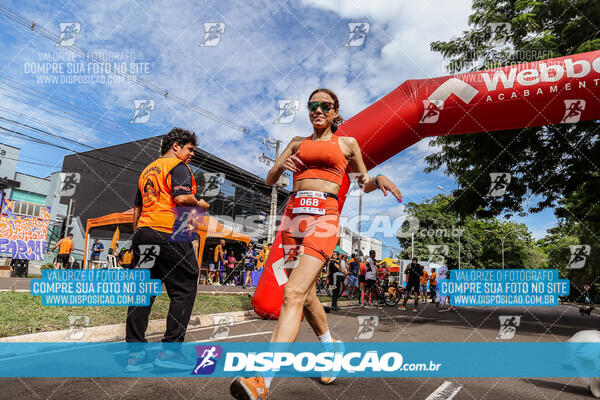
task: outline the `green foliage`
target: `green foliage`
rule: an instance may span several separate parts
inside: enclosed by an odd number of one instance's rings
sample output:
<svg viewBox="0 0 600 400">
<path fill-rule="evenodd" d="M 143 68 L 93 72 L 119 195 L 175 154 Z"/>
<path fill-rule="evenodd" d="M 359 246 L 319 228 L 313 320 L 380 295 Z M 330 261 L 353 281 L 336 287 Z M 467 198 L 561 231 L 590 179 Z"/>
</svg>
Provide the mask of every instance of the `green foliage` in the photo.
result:
<svg viewBox="0 0 600 400">
<path fill-rule="evenodd" d="M 455 198 L 451 196 L 439 195 L 419 203 L 411 202 L 407 204 L 407 210 L 415 219 L 406 221 L 398 235 L 399 242 L 403 249 L 400 256 L 406 259 L 411 257 L 411 247 L 412 233 L 414 233 L 414 244 L 415 256 L 421 260 L 428 260 L 430 256 L 429 245 L 448 246 L 448 253 L 445 257 L 445 262 L 451 266 L 458 266 L 458 237 L 460 233 L 461 268 L 501 268 L 502 249 L 501 237 L 510 232 L 505 239 L 504 246 L 505 268 L 543 268 L 547 266 L 548 261 L 545 253 L 533 240 L 525 225 L 492 218 L 484 219 L 476 219 L 472 217 L 461 218 L 452 208 Z"/>
<path fill-rule="evenodd" d="M 556 205 L 557 201 L 591 179 L 591 172 L 599 170 L 594 161 L 600 151 L 599 129 L 597 120 L 580 123 L 520 129 L 502 132 L 443 136 L 434 139 L 433 144 L 442 150 L 427 157 L 428 171 L 445 168 L 447 174 L 456 177 L 459 187 L 454 194 L 456 198 L 452 208 L 462 215 L 476 214 L 485 218 L 503 214 L 535 212 Z M 450 40 L 432 42 L 431 48 L 448 59 L 447 69 L 452 73 L 477 70 L 532 61 L 600 49 L 599 29 L 600 25 L 600 2 L 577 0 L 474 0 L 473 13 L 469 18 L 470 29 Z M 506 194 L 502 198 L 485 196 L 489 188 L 489 172 L 510 172 L 513 178 Z M 499 36 L 507 42 L 498 44 L 498 36 L 494 31 L 494 24 L 510 23 L 509 33 Z M 525 198 L 536 199 L 528 204 L 522 203 Z"/>
<path fill-rule="evenodd" d="M 511 251 L 512 257 L 525 257 L 534 265 L 558 268 L 573 284 L 572 290 L 579 291 L 586 284 L 595 285 L 600 274 L 600 171 L 598 156 L 600 152 L 599 121 L 586 121 L 577 123 L 519 129 L 501 132 L 443 136 L 436 138 L 430 145 L 439 147 L 440 151 L 427 157 L 427 172 L 440 169 L 457 180 L 458 188 L 453 194 L 455 198 L 448 210 L 468 220 L 472 215 L 485 221 L 503 214 L 507 219 L 514 214 L 523 215 L 554 206 L 560 224 L 537 245 Z M 446 57 L 448 73 L 473 71 L 592 51 L 600 49 L 600 2 L 585 0 L 473 0 L 468 30 L 450 40 L 431 42 L 431 49 Z M 510 172 L 512 178 L 506 194 L 501 197 L 486 196 L 490 183 L 489 172 Z M 569 245 L 591 245 L 591 251 L 585 268 L 578 270 L 566 269 L 570 256 Z M 480 260 L 491 263 L 497 252 L 488 246 L 482 253 Z M 495 25 L 509 23 L 510 30 L 499 37 Z"/>
</svg>

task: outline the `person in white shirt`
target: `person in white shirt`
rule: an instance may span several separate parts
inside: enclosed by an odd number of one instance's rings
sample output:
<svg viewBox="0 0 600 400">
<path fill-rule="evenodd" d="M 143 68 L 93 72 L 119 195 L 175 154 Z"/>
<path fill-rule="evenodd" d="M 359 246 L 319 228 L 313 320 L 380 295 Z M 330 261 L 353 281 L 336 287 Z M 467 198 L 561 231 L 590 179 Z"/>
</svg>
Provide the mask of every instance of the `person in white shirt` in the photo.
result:
<svg viewBox="0 0 600 400">
<path fill-rule="evenodd" d="M 441 283 L 444 279 L 448 279 L 449 272 L 447 267 L 446 265 L 442 265 L 438 270 L 438 286 L 436 287 L 440 288 L 441 287 Z M 447 296 L 443 296 L 439 294 L 439 290 L 436 295 L 436 302 L 440 308 L 439 312 L 448 311 L 445 307 Z"/>
<path fill-rule="evenodd" d="M 376 252 L 370 249 L 369 256 L 365 261 L 366 266 L 365 283 L 365 292 L 368 293 L 368 304 L 369 305 L 365 304 L 365 308 L 373 308 L 372 301 L 373 298 L 377 298 L 376 295 L 376 280 L 377 266 L 375 260 Z"/>
</svg>

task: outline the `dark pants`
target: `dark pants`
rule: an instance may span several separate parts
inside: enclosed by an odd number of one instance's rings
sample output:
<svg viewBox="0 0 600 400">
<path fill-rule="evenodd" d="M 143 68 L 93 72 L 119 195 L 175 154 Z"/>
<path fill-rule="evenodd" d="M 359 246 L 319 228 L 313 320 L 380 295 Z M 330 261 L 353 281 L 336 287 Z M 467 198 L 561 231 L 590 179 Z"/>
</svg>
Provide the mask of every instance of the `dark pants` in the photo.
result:
<svg viewBox="0 0 600 400">
<path fill-rule="evenodd" d="M 340 290 L 341 284 L 340 286 L 339 282 L 337 286 L 333 288 L 332 293 L 332 307 L 337 307 L 337 302 L 340 295 Z"/>
<path fill-rule="evenodd" d="M 430 296 L 431 300 L 435 301 L 436 295 L 436 286 L 438 285 L 430 285 Z"/>
<path fill-rule="evenodd" d="M 225 283 L 224 281 L 227 275 L 227 269 L 229 269 L 225 267 L 224 262 L 223 263 L 221 260 L 220 265 L 219 283 L 223 284 Z"/>
<path fill-rule="evenodd" d="M 143 226 L 135 231 L 132 239 L 133 257 L 133 265 L 137 266 L 141 256 L 144 262 L 144 254 L 140 254 L 140 245 L 156 245 L 160 248 L 150 271 L 151 278 L 161 280 L 166 288 L 170 301 L 166 329 L 162 343 L 173 343 L 171 350 L 177 351 L 180 347 L 185 338 L 186 331 L 191 315 L 197 290 L 198 268 L 195 254 L 191 241 L 169 241 L 169 235 Z M 151 296 L 151 304 L 147 306 L 129 306 L 126 323 L 126 340 L 130 351 L 138 351 L 137 344 L 147 342 L 145 336 L 152 305 L 155 299 Z"/>
</svg>

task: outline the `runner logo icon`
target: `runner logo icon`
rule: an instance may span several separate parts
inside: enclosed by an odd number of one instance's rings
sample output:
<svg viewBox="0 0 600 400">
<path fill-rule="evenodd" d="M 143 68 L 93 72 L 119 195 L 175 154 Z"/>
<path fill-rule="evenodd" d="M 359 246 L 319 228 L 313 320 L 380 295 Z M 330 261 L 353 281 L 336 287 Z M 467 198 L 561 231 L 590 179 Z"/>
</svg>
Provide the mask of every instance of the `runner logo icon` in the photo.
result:
<svg viewBox="0 0 600 400">
<path fill-rule="evenodd" d="M 591 246 L 587 245 L 570 245 L 569 248 L 570 248 L 571 256 L 568 264 L 566 269 L 580 269 L 584 267 L 586 263 L 587 256 L 589 256 L 591 251 Z"/>
<path fill-rule="evenodd" d="M 198 358 L 196 365 L 191 375 L 209 375 L 214 373 L 217 364 L 217 360 L 221 358 L 222 354 L 222 346 L 217 346 L 206 345 L 202 346 L 195 346 Z"/>
<path fill-rule="evenodd" d="M 370 29 L 370 24 L 366 22 L 361 22 L 359 23 L 348 23 L 349 33 L 348 39 L 344 45 L 346 47 L 359 47 L 363 45 L 365 40 L 366 36 Z"/>
<path fill-rule="evenodd" d="M 514 338 L 516 332 L 516 328 L 520 326 L 520 316 L 499 316 L 500 324 L 500 329 L 496 339 L 509 340 Z"/>
<path fill-rule="evenodd" d="M 300 104 L 299 100 L 295 99 L 284 99 L 282 100 L 278 100 L 279 112 L 277 117 L 274 123 L 277 124 L 285 124 L 293 122 L 296 113 L 299 109 Z"/>
<path fill-rule="evenodd" d="M 151 114 L 155 109 L 155 101 L 148 99 L 138 99 L 134 101 L 134 114 L 130 123 L 140 124 L 148 122 L 150 118 Z"/>
<path fill-rule="evenodd" d="M 424 110 L 423 115 L 419 123 L 426 124 L 432 124 L 437 122 L 439 118 L 440 112 L 443 108 L 444 102 L 443 100 L 432 100 L 426 99 L 422 101 L 424 106 Z"/>
<path fill-rule="evenodd" d="M 59 39 L 57 43 L 57 46 L 67 47 L 72 46 L 75 44 L 76 39 L 80 32 L 80 23 L 71 22 L 67 23 L 59 23 L 60 34 Z"/>
<path fill-rule="evenodd" d="M 574 123 L 579 122 L 583 111 L 584 111 L 586 105 L 586 101 L 582 99 L 575 100 L 564 100 L 565 106 L 565 113 L 561 123 Z"/>
<path fill-rule="evenodd" d="M 504 195 L 511 180 L 511 173 L 489 173 L 491 182 L 490 188 L 486 196 L 496 197 L 500 197 Z"/>
<path fill-rule="evenodd" d="M 372 338 L 376 328 L 377 328 L 379 321 L 379 316 L 373 316 L 369 315 L 367 316 L 357 316 L 358 324 L 358 330 L 356 335 L 354 339 L 367 340 Z"/>
<path fill-rule="evenodd" d="M 203 23 L 205 32 L 203 40 L 200 45 L 200 47 L 215 47 L 220 43 L 221 35 L 223 35 L 225 30 L 225 23 L 221 22 L 206 22 L 208 23 Z"/>
</svg>

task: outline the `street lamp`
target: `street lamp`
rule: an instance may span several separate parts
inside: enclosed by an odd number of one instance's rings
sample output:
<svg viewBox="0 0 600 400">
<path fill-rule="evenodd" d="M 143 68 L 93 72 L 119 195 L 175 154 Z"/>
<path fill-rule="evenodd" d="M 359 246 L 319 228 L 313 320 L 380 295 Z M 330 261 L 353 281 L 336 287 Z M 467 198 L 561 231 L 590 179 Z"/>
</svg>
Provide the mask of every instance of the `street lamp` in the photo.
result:
<svg viewBox="0 0 600 400">
<path fill-rule="evenodd" d="M 504 242 L 507 236 L 512 233 L 520 231 L 523 231 L 523 228 L 519 228 L 519 229 L 514 230 L 507 233 L 501 237 L 501 246 L 502 266 L 503 271 L 504 269 Z M 486 232 L 493 233 L 499 235 L 499 233 L 498 232 L 486 229 L 483 230 Z"/>
</svg>

